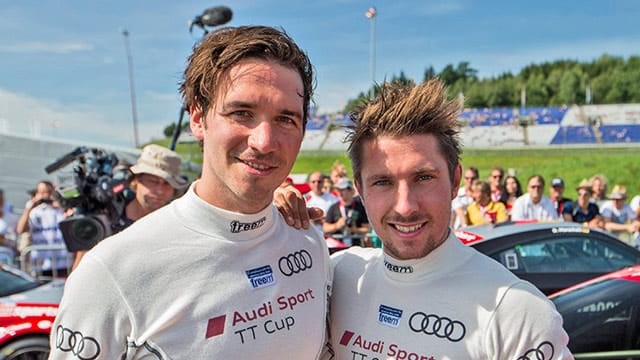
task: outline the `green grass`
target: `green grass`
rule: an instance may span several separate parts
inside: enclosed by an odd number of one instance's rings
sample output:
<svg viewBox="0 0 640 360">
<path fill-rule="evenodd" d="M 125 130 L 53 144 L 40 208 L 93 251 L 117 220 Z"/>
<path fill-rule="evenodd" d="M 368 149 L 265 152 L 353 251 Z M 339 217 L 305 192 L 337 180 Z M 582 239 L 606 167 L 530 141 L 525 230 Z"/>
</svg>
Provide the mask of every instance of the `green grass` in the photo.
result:
<svg viewBox="0 0 640 360">
<path fill-rule="evenodd" d="M 564 179 L 566 186 L 566 195 L 571 198 L 575 198 L 574 188 L 579 184 L 582 179 L 589 178 L 596 174 L 605 174 L 609 181 L 609 192 L 615 183 L 626 186 L 629 200 L 634 196 L 640 194 L 640 147 L 589 147 L 585 148 L 569 147 L 557 148 L 527 149 L 465 149 L 462 155 L 462 166 L 474 166 L 479 169 L 481 178 L 487 178 L 492 166 L 501 166 L 507 171 L 512 170 L 525 188 L 527 179 L 534 174 L 539 174 L 543 176 L 548 184 L 553 177 L 560 177 Z M 307 174 L 317 170 L 329 174 L 332 165 L 337 159 L 346 165 L 352 178 L 350 162 L 344 151 L 301 151 L 291 173 L 302 173 Z M 200 147 L 197 143 L 179 143 L 176 150 L 186 159 L 190 159 L 193 163 L 201 163 L 202 159 Z M 170 140 L 156 142 L 164 146 L 169 146 Z M 189 174 L 189 178 L 194 178 L 195 174 Z"/>
<path fill-rule="evenodd" d="M 472 165 L 480 169 L 480 177 L 487 177 L 491 168 L 496 165 L 502 166 L 505 170 L 512 169 L 525 188 L 528 177 L 537 174 L 543 175 L 547 183 L 554 177 L 560 177 L 564 179 L 566 187 L 566 195 L 571 198 L 575 198 L 574 190 L 582 179 L 587 179 L 596 174 L 603 174 L 609 179 L 609 192 L 615 183 L 626 186 L 629 198 L 640 193 L 640 158 L 637 148 L 552 148 L 547 149 L 507 150 L 502 151 L 469 149 L 462 155 L 463 165 Z"/>
</svg>

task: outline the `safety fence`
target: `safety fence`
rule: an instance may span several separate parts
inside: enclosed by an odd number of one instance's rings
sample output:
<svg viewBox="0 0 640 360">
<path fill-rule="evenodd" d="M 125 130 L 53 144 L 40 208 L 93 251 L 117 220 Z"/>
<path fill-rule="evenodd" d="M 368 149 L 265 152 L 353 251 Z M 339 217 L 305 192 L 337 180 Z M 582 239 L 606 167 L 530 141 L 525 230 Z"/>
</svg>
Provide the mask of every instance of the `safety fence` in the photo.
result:
<svg viewBox="0 0 640 360">
<path fill-rule="evenodd" d="M 14 249 L 7 247 L 0 247 L 0 263 L 4 263 L 17 268 L 36 277 L 51 277 L 56 278 L 66 276 L 70 271 L 73 261 L 73 254 L 68 253 L 65 244 L 59 245 L 32 245 L 25 247 L 19 255 Z"/>
</svg>

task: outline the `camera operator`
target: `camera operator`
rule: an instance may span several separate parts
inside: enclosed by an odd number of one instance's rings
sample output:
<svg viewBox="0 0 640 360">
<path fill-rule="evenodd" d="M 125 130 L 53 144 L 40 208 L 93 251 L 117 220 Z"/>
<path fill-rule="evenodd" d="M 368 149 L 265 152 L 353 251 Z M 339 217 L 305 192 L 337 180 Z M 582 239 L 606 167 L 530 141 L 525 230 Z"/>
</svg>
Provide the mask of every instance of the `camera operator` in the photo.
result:
<svg viewBox="0 0 640 360">
<path fill-rule="evenodd" d="M 358 196 L 355 196 L 355 191 L 352 181 L 347 178 L 341 178 L 334 186 L 338 193 L 340 201 L 330 206 L 327 212 L 323 227 L 325 235 L 334 237 L 342 241 L 346 246 L 364 246 L 362 239 L 365 234 L 369 233 L 370 229 L 366 212 Z"/>
<path fill-rule="evenodd" d="M 125 205 L 118 223 L 113 225 L 114 233 L 122 230 L 137 220 L 167 204 L 176 197 L 180 195 L 188 185 L 187 180 L 179 175 L 181 162 L 180 156 L 173 151 L 158 145 L 150 144 L 145 147 L 135 165 L 130 168 L 134 176 L 130 185 L 132 191 L 123 191 Z M 75 269 L 87 250 L 77 251 L 72 269 Z"/>
<path fill-rule="evenodd" d="M 28 233 L 31 240 L 31 245 L 64 245 L 63 237 L 58 225 L 64 218 L 64 211 L 54 199 L 53 195 L 54 191 L 54 187 L 52 183 L 48 181 L 40 181 L 36 187 L 36 191 L 29 207 L 25 208 L 23 213 L 17 224 L 17 234 L 22 234 Z M 49 251 L 35 250 L 30 255 L 31 262 L 34 270 L 45 276 L 59 275 L 64 276 L 68 273 L 66 259 L 68 254 L 66 250 L 57 250 Z"/>
</svg>

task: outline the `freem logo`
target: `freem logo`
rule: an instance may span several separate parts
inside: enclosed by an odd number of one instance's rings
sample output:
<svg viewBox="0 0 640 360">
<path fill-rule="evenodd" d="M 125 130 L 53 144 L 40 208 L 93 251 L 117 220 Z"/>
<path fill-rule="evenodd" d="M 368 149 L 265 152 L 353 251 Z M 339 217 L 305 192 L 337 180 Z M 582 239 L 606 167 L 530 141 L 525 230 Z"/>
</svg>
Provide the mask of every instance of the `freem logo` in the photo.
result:
<svg viewBox="0 0 640 360">
<path fill-rule="evenodd" d="M 239 233 L 244 231 L 248 231 L 257 229 L 264 225 L 266 221 L 266 217 L 264 217 L 254 222 L 248 223 L 243 223 L 239 221 L 235 220 L 230 223 L 230 229 L 231 233 Z"/>
<path fill-rule="evenodd" d="M 378 321 L 380 324 L 396 328 L 399 326 L 400 319 L 401 319 L 403 311 L 401 309 L 397 309 L 392 307 L 380 304 L 379 308 L 378 317 Z"/>
<path fill-rule="evenodd" d="M 253 289 L 257 289 L 269 286 L 275 284 L 276 281 L 271 267 L 270 265 L 266 265 L 261 267 L 245 271 L 250 284 Z"/>
</svg>

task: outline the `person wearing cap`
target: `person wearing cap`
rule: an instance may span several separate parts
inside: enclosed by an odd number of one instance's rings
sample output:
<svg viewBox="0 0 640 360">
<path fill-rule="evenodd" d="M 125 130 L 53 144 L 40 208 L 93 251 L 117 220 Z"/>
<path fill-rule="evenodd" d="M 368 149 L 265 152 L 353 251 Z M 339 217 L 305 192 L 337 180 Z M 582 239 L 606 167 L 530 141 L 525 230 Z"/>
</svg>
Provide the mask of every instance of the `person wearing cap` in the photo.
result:
<svg viewBox="0 0 640 360">
<path fill-rule="evenodd" d="M 553 178 L 550 183 L 549 194 L 550 192 L 550 198 L 553 203 L 558 215 L 558 216 L 562 217 L 562 212 L 566 203 L 573 201 L 568 198 L 564 197 L 565 184 L 562 178 Z"/>
<path fill-rule="evenodd" d="M 639 230 L 640 226 L 640 220 L 637 219 L 635 213 L 626 201 L 627 197 L 627 192 L 626 187 L 619 185 L 615 185 L 609 197 L 610 200 L 604 203 L 601 209 L 601 214 L 604 220 L 605 225 L 605 229 L 611 232 L 623 241 L 631 242 L 633 234 Z"/>
<path fill-rule="evenodd" d="M 265 26 L 221 27 L 208 33 L 198 44 L 189 57 L 180 88 L 193 136 L 201 142 L 203 153 L 202 174 L 182 196 L 139 220 L 110 239 L 99 243 L 88 253 L 66 283 L 50 340 L 50 360 L 69 359 L 319 359 L 327 342 L 328 301 L 333 281 L 328 248 L 321 233 L 315 229 L 299 230 L 289 226 L 272 203 L 274 191 L 284 183 L 294 164 L 302 143 L 313 93 L 313 69 L 307 54 L 282 30 Z"/>
<path fill-rule="evenodd" d="M 139 219 L 169 203 L 188 186 L 187 180 L 180 175 L 181 158 L 178 154 L 167 148 L 155 144 L 151 144 L 144 147 L 135 165 L 129 169 L 133 175 L 130 185 L 132 191 L 125 191 L 121 193 L 124 198 L 124 208 L 118 222 L 112 225 L 114 233 L 121 231 Z M 87 250 L 76 251 L 72 271 L 77 267 Z"/>
<path fill-rule="evenodd" d="M 339 201 L 331 205 L 328 210 L 324 221 L 322 227 L 325 234 L 341 240 L 345 245 L 350 246 L 356 245 L 360 246 L 364 245 L 361 240 L 365 234 L 370 233 L 370 228 L 365 208 L 362 203 L 359 196 L 355 196 L 355 189 L 351 180 L 342 176 L 334 186 L 339 196 Z"/>
<path fill-rule="evenodd" d="M 578 196 L 577 200 L 570 203 L 566 204 L 563 210 L 563 217 L 565 221 L 581 223 L 586 226 L 598 228 L 604 228 L 604 222 L 597 205 L 591 201 L 593 190 L 590 181 L 584 178 L 576 189 Z"/>
</svg>

